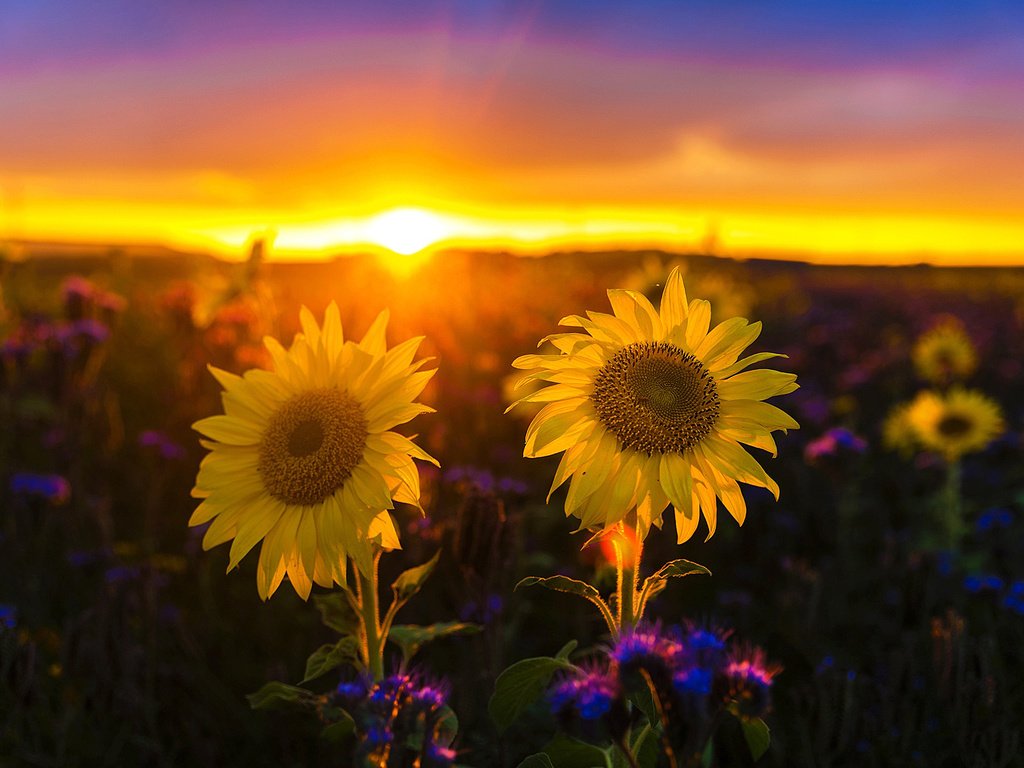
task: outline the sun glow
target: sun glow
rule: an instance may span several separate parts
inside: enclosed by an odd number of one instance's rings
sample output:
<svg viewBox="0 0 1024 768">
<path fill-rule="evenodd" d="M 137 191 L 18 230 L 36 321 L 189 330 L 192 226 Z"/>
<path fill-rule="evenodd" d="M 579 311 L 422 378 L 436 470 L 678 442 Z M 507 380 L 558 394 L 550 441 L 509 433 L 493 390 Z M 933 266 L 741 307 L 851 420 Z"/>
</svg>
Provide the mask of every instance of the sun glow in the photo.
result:
<svg viewBox="0 0 1024 768">
<path fill-rule="evenodd" d="M 399 255 L 410 256 L 420 252 L 451 234 L 450 229 L 442 217 L 424 210 L 415 208 L 398 208 L 378 214 L 367 221 L 365 231 L 366 238 L 371 243 L 382 246 Z"/>
<path fill-rule="evenodd" d="M 735 257 L 797 258 L 824 263 L 899 264 L 927 262 L 938 265 L 1018 265 L 1024 257 L 1024 223 L 999 217 L 833 213 L 810 211 L 759 211 L 754 207 L 684 209 L 656 207 L 474 207 L 447 201 L 412 198 L 411 204 L 355 209 L 314 207 L 297 214 L 274 209 L 243 209 L 215 218 L 208 212 L 185 206 L 75 201 L 51 205 L 34 204 L 0 221 L 0 253 L 6 241 L 79 242 L 112 244 L 153 243 L 185 249 L 201 248 L 228 258 L 243 257 L 255 232 L 274 232 L 274 245 L 268 257 L 275 260 L 322 259 L 353 253 L 376 253 L 389 268 L 405 275 L 443 248 L 498 249 L 532 256 L 563 249 L 661 249 L 706 252 Z"/>
</svg>

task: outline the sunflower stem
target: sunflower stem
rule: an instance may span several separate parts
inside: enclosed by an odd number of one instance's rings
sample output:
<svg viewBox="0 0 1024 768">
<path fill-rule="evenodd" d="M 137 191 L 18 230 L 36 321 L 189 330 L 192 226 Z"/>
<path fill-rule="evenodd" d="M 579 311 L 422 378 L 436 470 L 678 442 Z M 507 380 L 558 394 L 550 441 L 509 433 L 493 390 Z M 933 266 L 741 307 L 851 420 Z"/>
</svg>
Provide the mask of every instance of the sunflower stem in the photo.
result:
<svg viewBox="0 0 1024 768">
<path fill-rule="evenodd" d="M 368 577 L 357 567 L 359 595 L 359 603 L 362 627 L 362 653 L 367 667 L 374 681 L 383 679 L 383 647 L 385 639 L 382 635 L 379 617 L 378 586 L 378 566 L 382 551 L 378 549 L 373 557 L 371 573 Z"/>
<path fill-rule="evenodd" d="M 616 556 L 617 578 L 617 617 L 619 634 L 632 629 L 640 621 L 637 586 L 642 549 L 642 541 L 634 535 L 631 541 L 626 530 L 635 530 L 635 511 L 631 515 L 633 526 L 620 523 L 614 541 Z"/>
<path fill-rule="evenodd" d="M 946 483 L 944 491 L 945 503 L 944 537 L 946 546 L 951 550 L 955 548 L 962 523 L 961 472 L 961 465 L 959 460 L 954 460 L 949 462 L 947 469 Z"/>
</svg>

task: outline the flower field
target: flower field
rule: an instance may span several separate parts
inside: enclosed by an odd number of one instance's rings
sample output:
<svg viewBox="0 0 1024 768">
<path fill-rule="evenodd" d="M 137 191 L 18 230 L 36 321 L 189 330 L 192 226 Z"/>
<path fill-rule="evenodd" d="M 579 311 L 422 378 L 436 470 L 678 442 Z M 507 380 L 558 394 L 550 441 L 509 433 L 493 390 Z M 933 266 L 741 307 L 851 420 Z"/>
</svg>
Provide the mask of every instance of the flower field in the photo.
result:
<svg viewBox="0 0 1024 768">
<path fill-rule="evenodd" d="M 1024 270 L 995 268 L 831 267 L 645 252 L 555 253 L 533 259 L 493 253 L 441 252 L 409 272 L 367 256 L 317 263 L 264 263 L 257 247 L 248 263 L 230 264 L 190 255 L 43 256 L 0 265 L 0 766 L 449 766 L 551 768 L 694 766 L 1024 766 Z"/>
</svg>

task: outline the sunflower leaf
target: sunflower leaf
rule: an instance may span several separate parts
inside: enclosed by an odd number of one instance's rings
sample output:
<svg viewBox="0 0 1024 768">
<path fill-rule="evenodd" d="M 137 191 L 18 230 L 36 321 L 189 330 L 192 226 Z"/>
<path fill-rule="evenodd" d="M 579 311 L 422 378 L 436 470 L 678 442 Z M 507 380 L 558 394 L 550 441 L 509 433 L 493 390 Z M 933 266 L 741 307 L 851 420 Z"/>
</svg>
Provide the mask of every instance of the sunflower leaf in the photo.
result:
<svg viewBox="0 0 1024 768">
<path fill-rule="evenodd" d="M 343 635 L 356 635 L 360 624 L 360 619 L 346 596 L 340 592 L 332 592 L 325 595 L 314 595 L 313 599 L 316 607 L 320 613 L 323 624 L 337 631 Z"/>
<path fill-rule="evenodd" d="M 252 709 L 268 709 L 291 703 L 311 704 L 316 697 L 313 693 L 303 688 L 276 681 L 266 683 L 256 693 L 246 695 Z"/>
<path fill-rule="evenodd" d="M 562 575 L 547 577 L 530 576 L 523 579 L 515 586 L 514 591 L 525 586 L 541 586 L 551 590 L 579 596 L 587 600 L 596 606 L 610 628 L 614 630 L 615 624 L 609 608 L 596 588 L 585 582 Z"/>
<path fill-rule="evenodd" d="M 598 590 L 589 584 L 566 576 L 558 575 L 549 577 L 538 577 L 532 576 L 524 578 L 516 585 L 515 591 L 522 587 L 538 585 L 553 590 L 581 596 L 587 599 L 601 599 Z"/>
<path fill-rule="evenodd" d="M 574 665 L 563 659 L 550 657 L 535 657 L 519 661 L 505 669 L 496 679 L 494 692 L 487 706 L 492 719 L 502 732 L 517 719 L 525 709 L 542 695 L 556 671 L 576 669 Z"/>
<path fill-rule="evenodd" d="M 712 576 L 711 571 L 704 566 L 684 559 L 677 559 L 667 563 L 663 566 L 654 574 L 648 579 L 665 579 L 675 577 L 681 577 L 693 574 L 702 574 Z"/>
<path fill-rule="evenodd" d="M 429 577 L 437 564 L 440 554 L 440 549 L 430 560 L 423 564 L 404 571 L 392 585 L 396 601 L 405 602 L 418 592 Z"/>
<path fill-rule="evenodd" d="M 699 564 L 683 559 L 677 559 L 667 563 L 644 581 L 640 595 L 641 612 L 648 600 L 660 593 L 667 585 L 668 579 L 682 577 L 694 574 L 712 575 L 710 570 Z"/>
<path fill-rule="evenodd" d="M 348 661 L 355 661 L 358 657 L 358 642 L 354 637 L 348 636 L 343 638 L 336 643 L 323 645 L 308 657 L 305 669 L 304 679 L 299 683 L 302 685 L 318 678 Z"/>
<path fill-rule="evenodd" d="M 482 631 L 482 625 L 460 622 L 443 622 L 426 626 L 414 625 L 392 625 L 387 639 L 401 648 L 403 655 L 403 661 L 407 664 L 423 645 L 443 637 L 463 634 L 474 634 Z"/>
</svg>

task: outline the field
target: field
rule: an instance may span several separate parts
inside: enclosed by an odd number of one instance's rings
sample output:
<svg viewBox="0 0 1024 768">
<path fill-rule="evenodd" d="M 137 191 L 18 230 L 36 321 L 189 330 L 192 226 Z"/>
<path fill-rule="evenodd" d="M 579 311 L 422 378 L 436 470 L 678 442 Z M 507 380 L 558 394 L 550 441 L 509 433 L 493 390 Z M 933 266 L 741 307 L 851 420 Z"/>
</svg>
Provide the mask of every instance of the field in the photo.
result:
<svg viewBox="0 0 1024 768">
<path fill-rule="evenodd" d="M 489 253 L 442 253 L 405 276 L 368 256 L 318 263 L 224 263 L 189 254 L 135 253 L 130 249 L 107 254 L 51 253 L 0 265 L 0 766 L 338 766 L 352 763 L 352 738 L 329 739 L 310 706 L 251 709 L 246 697 L 269 681 L 302 682 L 309 655 L 339 635 L 320 621 L 329 590 L 316 586 L 306 602 L 286 583 L 265 603 L 256 592 L 256 552 L 225 576 L 228 546 L 202 549 L 203 526 L 187 525 L 198 501 L 189 495 L 205 453 L 191 424 L 222 411 L 219 386 L 207 365 L 238 373 L 272 363 L 261 341 L 265 334 L 290 344 L 304 304 L 319 319 L 334 300 L 347 336 L 359 339 L 382 309 L 389 309 L 388 346 L 417 335 L 436 372 L 420 399 L 437 410 L 398 428 L 440 461 L 440 469 L 419 461 L 423 512 L 401 503 L 393 511 L 403 547 L 381 560 L 382 585 L 440 552 L 436 570 L 398 618 L 404 624 L 460 621 L 481 628 L 424 645 L 415 662 L 431 680 L 447 680 L 448 703 L 458 719 L 455 763 L 480 768 L 513 768 L 551 743 L 554 768 L 589 765 L 557 731 L 605 746 L 608 735 L 567 726 L 542 695 L 501 730 L 487 710 L 501 671 L 525 657 L 550 657 L 572 639 L 582 660 L 609 644 L 608 630 L 591 604 L 560 592 L 514 586 L 524 577 L 562 574 L 615 592 L 616 561 L 563 513 L 565 488 L 545 500 L 559 457 L 523 458 L 528 409 L 502 414 L 512 399 L 513 359 L 532 352 L 566 315 L 609 310 L 605 289 L 630 287 L 657 302 L 669 267 L 681 264 L 688 295 L 710 300 L 713 324 L 737 315 L 765 324 L 750 350 L 782 352 L 770 367 L 797 374 L 800 389 L 772 401 L 800 422 L 800 429 L 777 435 L 778 458 L 752 450 L 781 488 L 778 502 L 763 489 L 742 485 L 749 512 L 741 528 L 720 508 L 718 529 L 677 545 L 671 509 L 646 541 L 642 575 L 677 557 L 703 564 L 714 574 L 675 579 L 650 604 L 647 617 L 665 627 L 694 621 L 759 647 L 780 670 L 771 680 L 770 747 L 756 764 L 791 768 L 841 766 L 1024 766 L 1024 400 L 1024 270 L 838 267 L 655 253 L 557 253 L 536 259 Z M 939 451 L 885 444 L 883 426 L 893 408 L 931 387 L 911 360 L 918 339 L 951 317 L 958 320 L 977 355 L 964 383 L 999 404 L 1004 426 L 985 447 L 953 459 Z M 754 765 L 735 720 L 723 725 L 701 759 L 708 765 Z M 305 685 L 314 695 L 333 690 L 348 672 L 333 669 Z M 644 754 L 645 765 L 668 765 L 654 750 Z M 394 670 L 399 654 L 391 647 L 384 668 Z"/>
</svg>

